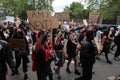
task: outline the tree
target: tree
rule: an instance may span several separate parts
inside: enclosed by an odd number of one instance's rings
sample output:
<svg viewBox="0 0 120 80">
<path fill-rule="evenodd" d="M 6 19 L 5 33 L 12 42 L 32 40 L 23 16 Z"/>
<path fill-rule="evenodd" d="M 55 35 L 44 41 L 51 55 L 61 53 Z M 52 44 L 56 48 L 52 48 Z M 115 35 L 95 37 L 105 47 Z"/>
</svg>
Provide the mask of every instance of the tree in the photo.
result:
<svg viewBox="0 0 120 80">
<path fill-rule="evenodd" d="M 119 12 L 120 14 L 120 9 L 119 11 L 120 7 L 120 0 L 87 0 L 88 2 L 88 6 L 89 4 L 88 8 L 93 11 L 97 11 L 100 12 L 104 20 L 105 19 L 116 19 L 116 17 L 120 15 Z"/>
<path fill-rule="evenodd" d="M 2 0 L 0 3 L 0 5 L 1 3 L 4 10 L 5 14 L 13 15 L 14 14 L 13 10 L 14 12 L 16 4 L 15 2 L 17 1 L 13 0 Z"/>
<path fill-rule="evenodd" d="M 24 18 L 26 18 L 27 17 L 26 12 L 28 10 L 46 10 L 53 11 L 53 9 L 52 4 L 53 0 L 21 0 L 23 1 L 19 0 L 1 0 L 0 3 L 1 4 L 2 4 L 1 8 L 2 6 L 6 15 L 14 16 L 18 16 L 23 19 Z"/>
<path fill-rule="evenodd" d="M 84 9 L 84 7 L 81 3 L 77 2 L 73 2 L 70 6 L 66 6 L 64 9 L 64 11 L 66 11 L 70 13 L 70 18 L 76 20 L 85 19 L 83 18 L 88 18 L 88 15 L 89 11 Z"/>
<path fill-rule="evenodd" d="M 36 9 L 39 10 L 46 10 L 53 11 L 53 9 L 52 4 L 53 0 L 37 0 L 39 1 L 35 1 L 37 2 L 36 5 Z"/>
</svg>

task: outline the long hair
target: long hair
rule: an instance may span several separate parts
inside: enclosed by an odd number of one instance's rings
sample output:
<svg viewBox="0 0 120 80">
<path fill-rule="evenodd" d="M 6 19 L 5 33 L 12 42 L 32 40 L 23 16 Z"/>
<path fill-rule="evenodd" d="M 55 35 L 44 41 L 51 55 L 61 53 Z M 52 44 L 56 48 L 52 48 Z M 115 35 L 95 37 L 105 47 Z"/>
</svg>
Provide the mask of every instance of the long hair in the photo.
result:
<svg viewBox="0 0 120 80">
<path fill-rule="evenodd" d="M 62 35 L 61 31 L 59 32 L 58 33 L 57 38 L 55 42 L 56 45 L 60 45 L 59 44 L 61 40 Z"/>
<path fill-rule="evenodd" d="M 26 37 L 25 38 L 25 33 L 22 29 L 18 28 L 14 30 L 16 31 L 13 32 L 12 38 L 16 38 L 25 39 Z M 18 32 L 18 30 L 19 29 L 22 31 Z M 19 34 L 18 35 L 18 33 L 19 33 Z"/>
<path fill-rule="evenodd" d="M 45 32 L 41 31 L 39 36 L 38 40 L 35 45 L 35 52 L 38 52 L 40 48 L 40 47 L 43 43 L 44 33 Z"/>
</svg>

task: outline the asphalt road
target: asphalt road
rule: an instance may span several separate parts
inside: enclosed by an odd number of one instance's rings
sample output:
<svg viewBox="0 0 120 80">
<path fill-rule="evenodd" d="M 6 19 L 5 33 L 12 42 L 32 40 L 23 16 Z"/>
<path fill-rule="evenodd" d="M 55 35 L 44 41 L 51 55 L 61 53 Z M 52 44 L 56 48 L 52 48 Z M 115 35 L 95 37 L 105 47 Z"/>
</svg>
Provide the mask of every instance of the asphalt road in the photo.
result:
<svg viewBox="0 0 120 80">
<path fill-rule="evenodd" d="M 113 76 L 120 75 L 120 61 L 117 61 L 113 60 L 114 54 L 116 50 L 116 46 L 114 49 L 114 50 L 109 53 L 109 58 L 113 63 L 114 64 L 110 64 L 106 63 L 106 60 L 103 52 L 100 57 L 101 60 L 96 60 L 96 63 L 94 65 L 93 70 L 95 73 L 93 75 L 92 80 L 107 80 L 105 79 L 111 76 Z M 61 70 L 61 75 L 63 80 L 72 80 L 77 77 L 79 76 L 77 75 L 75 75 L 74 72 L 74 64 L 73 60 L 70 66 L 70 69 L 72 73 L 70 74 L 66 72 L 66 65 L 67 61 L 66 61 L 62 69 Z M 11 80 L 23 80 L 24 75 L 22 71 L 22 67 L 20 65 L 19 71 L 19 75 L 11 76 L 10 73 L 11 73 L 9 68 L 8 66 L 9 71 L 8 69 L 8 75 L 7 75 L 10 79 Z M 31 55 L 29 55 L 30 63 L 27 65 L 29 66 L 28 69 L 28 76 L 30 80 L 37 80 L 36 72 L 32 72 L 31 68 L 32 66 Z M 53 72 L 54 80 L 57 80 L 57 76 L 54 71 L 54 69 Z M 81 66 L 78 66 L 78 69 L 81 73 L 82 71 L 82 70 Z M 54 65 L 54 63 L 53 61 L 51 65 L 52 69 L 53 69 Z"/>
<path fill-rule="evenodd" d="M 101 60 L 96 60 L 96 64 L 95 62 L 93 70 L 95 73 L 94 72 L 93 76 L 92 80 L 106 80 L 106 78 L 110 76 L 114 76 L 119 74 L 120 76 L 120 61 L 117 61 L 113 60 L 113 58 L 115 50 L 114 49 L 113 53 L 109 53 L 109 57 L 110 59 L 113 63 L 114 64 L 110 64 L 106 63 L 105 57 L 103 52 L 101 56 L 100 55 Z M 75 75 L 74 72 L 74 64 L 73 60 L 70 66 L 70 69 L 72 73 L 70 74 L 69 75 L 66 71 L 66 66 L 67 60 L 66 62 L 61 70 L 61 75 L 63 79 L 64 80 L 74 80 L 72 79 L 79 76 L 77 75 Z M 11 76 L 10 73 L 10 68 L 8 74 L 7 76 L 11 79 L 9 80 L 23 80 L 24 75 L 23 77 L 22 67 L 20 65 L 19 71 L 19 75 Z M 37 72 L 32 72 L 31 68 L 32 64 L 32 63 L 27 64 L 29 65 L 28 70 L 28 76 L 30 79 L 31 80 L 37 80 L 36 73 Z M 54 80 L 57 80 L 57 77 L 53 69 L 53 72 Z M 78 66 L 78 68 L 80 72 L 82 71 L 81 66 Z M 52 65 L 52 70 L 54 66 L 54 62 L 52 62 L 51 67 Z M 31 54 L 29 57 L 31 61 Z"/>
</svg>

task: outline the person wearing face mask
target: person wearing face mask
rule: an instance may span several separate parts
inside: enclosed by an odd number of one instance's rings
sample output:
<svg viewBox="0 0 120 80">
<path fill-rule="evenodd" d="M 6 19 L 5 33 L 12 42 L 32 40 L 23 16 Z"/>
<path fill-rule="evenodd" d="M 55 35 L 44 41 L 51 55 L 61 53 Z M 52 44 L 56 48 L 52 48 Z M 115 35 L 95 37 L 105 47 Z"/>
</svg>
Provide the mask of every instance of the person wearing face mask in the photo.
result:
<svg viewBox="0 0 120 80">
<path fill-rule="evenodd" d="M 82 65 L 82 76 L 79 77 L 74 79 L 75 80 L 91 80 L 92 78 L 92 73 L 93 65 L 95 62 L 95 54 L 96 56 L 95 51 L 94 43 L 91 41 L 94 39 L 94 35 L 93 31 L 87 31 L 86 34 L 86 39 L 81 42 L 80 56 L 80 60 Z"/>
<path fill-rule="evenodd" d="M 16 71 L 15 71 L 15 64 L 13 60 L 13 57 L 11 53 L 11 51 L 10 48 L 7 42 L 3 40 L 1 40 L 1 36 L 0 36 L 0 80 L 6 80 L 6 75 L 7 75 L 8 69 L 7 66 L 9 66 L 12 72 L 12 76 L 16 74 Z M 7 65 L 8 64 L 8 65 Z"/>
<path fill-rule="evenodd" d="M 39 39 L 38 40 L 36 44 L 35 45 L 35 49 L 32 54 L 32 58 L 34 65 L 32 66 L 33 68 L 32 69 L 34 72 L 36 69 L 37 76 L 37 80 L 47 80 L 47 76 L 49 76 L 49 80 L 53 80 L 53 76 L 51 68 L 51 62 L 53 58 L 54 60 L 54 52 L 52 52 L 53 48 L 53 47 L 50 40 L 50 34 L 46 35 L 44 35 L 44 31 L 41 31 L 39 35 L 38 36 Z M 34 67 L 34 70 L 33 69 Z"/>
<path fill-rule="evenodd" d="M 1 32 L 0 33 L 2 40 L 4 40 L 8 42 L 9 40 L 9 33 L 10 33 L 8 29 L 7 28 L 3 28 Z"/>
<path fill-rule="evenodd" d="M 73 58 L 74 61 L 75 73 L 75 74 L 80 75 L 80 73 L 77 69 L 77 60 L 76 55 L 77 57 L 76 50 L 78 50 L 77 47 L 78 43 L 77 45 L 76 38 L 76 34 L 74 32 L 71 34 L 71 38 L 72 39 L 68 40 L 67 44 L 66 48 L 67 46 L 66 50 L 67 48 L 68 60 L 66 71 L 69 73 L 71 73 L 70 69 L 69 68 L 70 64 Z"/>
<path fill-rule="evenodd" d="M 25 41 L 26 45 L 26 49 L 22 50 L 18 49 L 19 48 L 15 49 L 15 58 L 16 64 L 15 69 L 16 67 L 16 73 L 19 74 L 19 73 L 18 69 L 21 63 L 21 59 L 23 61 L 22 64 L 24 75 L 24 80 L 28 80 L 27 69 L 28 57 L 29 51 L 28 44 L 26 39 L 25 34 L 23 30 L 19 28 L 17 28 L 14 32 L 12 36 L 13 39 L 25 39 L 26 43 Z"/>
</svg>

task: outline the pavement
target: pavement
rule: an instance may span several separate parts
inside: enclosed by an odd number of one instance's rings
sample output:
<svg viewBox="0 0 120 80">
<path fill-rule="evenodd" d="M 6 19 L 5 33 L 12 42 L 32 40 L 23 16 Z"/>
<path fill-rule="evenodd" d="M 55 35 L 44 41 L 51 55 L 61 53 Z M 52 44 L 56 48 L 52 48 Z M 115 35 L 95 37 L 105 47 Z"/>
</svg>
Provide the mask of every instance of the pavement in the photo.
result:
<svg viewBox="0 0 120 80">
<path fill-rule="evenodd" d="M 114 51 L 110 51 L 109 56 L 109 60 L 110 60 L 114 63 L 110 64 L 106 63 L 105 55 L 103 52 L 100 56 L 100 59 L 102 60 L 96 60 L 95 65 L 94 63 L 93 71 L 94 73 L 92 77 L 92 80 L 105 80 L 109 77 L 111 76 L 115 76 L 120 75 L 120 61 L 117 61 L 113 60 L 114 55 L 116 50 L 116 46 L 113 50 Z M 72 60 L 70 67 L 70 69 L 72 73 L 70 74 L 66 72 L 67 59 L 64 65 L 61 69 L 61 74 L 62 80 L 72 80 L 77 77 L 79 76 L 75 74 L 74 73 L 74 63 Z M 22 71 L 22 67 L 20 65 L 19 71 L 19 75 L 12 76 L 10 75 L 11 73 L 9 67 L 8 68 L 8 73 L 7 78 L 8 76 L 9 80 L 23 80 L 24 75 Z M 36 72 L 34 72 L 31 70 L 32 66 L 31 55 L 29 55 L 30 63 L 28 65 L 28 76 L 30 80 L 37 80 Z M 54 80 L 57 80 L 57 76 L 54 70 L 53 69 L 54 65 L 55 67 L 54 62 L 54 60 L 51 64 L 51 67 L 53 71 L 53 74 Z M 82 70 L 81 66 L 78 66 L 78 69 L 81 73 L 82 71 Z M 78 55 L 78 59 L 79 61 L 79 57 Z M 48 78 L 47 80 L 49 80 Z"/>
</svg>

